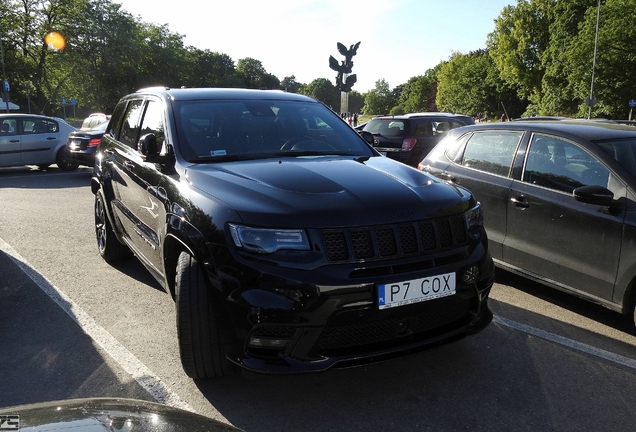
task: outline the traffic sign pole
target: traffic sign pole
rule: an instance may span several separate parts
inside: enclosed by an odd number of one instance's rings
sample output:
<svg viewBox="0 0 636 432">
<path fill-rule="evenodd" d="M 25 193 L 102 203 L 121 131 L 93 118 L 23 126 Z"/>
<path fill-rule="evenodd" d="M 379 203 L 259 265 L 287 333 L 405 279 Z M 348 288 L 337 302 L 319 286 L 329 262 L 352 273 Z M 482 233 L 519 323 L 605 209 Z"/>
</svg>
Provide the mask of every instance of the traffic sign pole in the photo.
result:
<svg viewBox="0 0 636 432">
<path fill-rule="evenodd" d="M 632 113 L 633 107 L 636 107 L 636 99 L 631 99 L 629 102 L 630 109 L 629 116 L 628 120 L 631 121 L 632 119 Z"/>
</svg>

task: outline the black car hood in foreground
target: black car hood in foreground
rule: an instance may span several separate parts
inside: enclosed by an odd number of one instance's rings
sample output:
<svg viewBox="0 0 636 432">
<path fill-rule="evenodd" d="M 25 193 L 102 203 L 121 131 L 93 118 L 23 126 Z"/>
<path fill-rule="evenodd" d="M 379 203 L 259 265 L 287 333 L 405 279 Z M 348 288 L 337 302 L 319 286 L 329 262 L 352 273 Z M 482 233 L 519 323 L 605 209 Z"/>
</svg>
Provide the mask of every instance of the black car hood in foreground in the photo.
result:
<svg viewBox="0 0 636 432">
<path fill-rule="evenodd" d="M 51 431 L 71 431 L 94 432 L 112 431 L 141 432 L 147 431 L 184 432 L 196 431 L 227 432 L 241 431 L 230 425 L 187 411 L 156 403 L 140 400 L 113 398 L 89 398 L 24 405 L 0 409 L 0 429 L 38 432 Z"/>
<path fill-rule="evenodd" d="M 189 181 L 205 193 L 226 203 L 236 210 L 245 223 L 268 225 L 327 227 L 338 226 L 338 219 L 349 224 L 354 221 L 358 224 L 385 224 L 389 219 L 397 222 L 408 220 L 420 220 L 461 213 L 469 208 L 471 195 L 465 190 L 448 184 L 407 166 L 383 157 L 358 158 L 332 157 L 291 158 L 287 157 L 278 159 L 194 165 L 188 168 L 186 175 Z"/>
</svg>

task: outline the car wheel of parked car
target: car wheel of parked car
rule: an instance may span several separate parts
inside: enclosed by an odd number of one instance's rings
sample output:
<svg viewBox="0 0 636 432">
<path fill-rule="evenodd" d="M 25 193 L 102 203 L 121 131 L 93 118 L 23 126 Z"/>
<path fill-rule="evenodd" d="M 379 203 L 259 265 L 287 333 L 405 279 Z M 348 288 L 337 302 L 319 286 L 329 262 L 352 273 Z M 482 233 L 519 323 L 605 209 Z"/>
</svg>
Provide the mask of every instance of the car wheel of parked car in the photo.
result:
<svg viewBox="0 0 636 432">
<path fill-rule="evenodd" d="M 195 259 L 189 254 L 184 252 L 179 256 L 175 283 L 177 328 L 182 365 L 187 375 L 194 379 L 218 377 L 228 375 L 232 372 L 230 362 L 225 358 L 224 339 L 223 334 L 218 322 L 218 318 L 210 298 L 208 288 L 204 280 L 205 276 Z"/>
<path fill-rule="evenodd" d="M 79 164 L 68 161 L 65 154 L 66 148 L 62 147 L 58 152 L 56 156 L 56 163 L 61 170 L 68 171 L 72 171 L 76 170 L 79 166 Z"/>
<path fill-rule="evenodd" d="M 102 195 L 98 192 L 95 196 L 95 227 L 96 237 L 99 253 L 106 262 L 113 262 L 131 257 L 132 253 L 128 247 L 120 242 L 116 237 L 113 231 L 105 211 L 105 204 Z"/>
</svg>

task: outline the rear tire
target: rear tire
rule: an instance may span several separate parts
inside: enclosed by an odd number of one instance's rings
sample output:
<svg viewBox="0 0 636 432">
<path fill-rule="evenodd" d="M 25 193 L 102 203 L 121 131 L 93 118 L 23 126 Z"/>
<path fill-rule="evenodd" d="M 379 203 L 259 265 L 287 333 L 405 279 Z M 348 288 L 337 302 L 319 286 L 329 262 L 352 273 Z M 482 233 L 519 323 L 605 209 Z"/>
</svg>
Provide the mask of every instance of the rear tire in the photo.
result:
<svg viewBox="0 0 636 432">
<path fill-rule="evenodd" d="M 181 360 L 184 370 L 189 377 L 196 379 L 226 376 L 232 373 L 232 366 L 225 356 L 226 348 L 225 335 L 219 325 L 218 315 L 214 309 L 204 275 L 197 262 L 190 254 L 183 252 L 179 256 L 175 284 L 177 329 Z"/>
<path fill-rule="evenodd" d="M 97 192 L 95 196 L 94 214 L 95 218 L 95 230 L 98 250 L 103 259 L 107 262 L 113 262 L 131 257 L 132 253 L 128 247 L 120 242 L 116 237 L 111 226 L 110 222 L 106 213 L 106 205 L 100 192 Z"/>
<path fill-rule="evenodd" d="M 66 147 L 62 147 L 58 152 L 56 156 L 56 163 L 59 168 L 65 171 L 72 171 L 76 170 L 79 166 L 79 164 L 67 160 L 66 154 Z"/>
</svg>

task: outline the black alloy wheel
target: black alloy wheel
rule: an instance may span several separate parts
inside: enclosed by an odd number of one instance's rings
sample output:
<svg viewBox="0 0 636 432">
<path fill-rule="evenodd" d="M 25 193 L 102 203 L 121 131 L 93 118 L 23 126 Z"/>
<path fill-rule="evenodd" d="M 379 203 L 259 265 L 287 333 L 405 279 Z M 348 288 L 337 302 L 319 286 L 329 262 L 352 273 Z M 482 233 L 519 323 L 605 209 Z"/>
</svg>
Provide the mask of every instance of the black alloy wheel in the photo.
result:
<svg viewBox="0 0 636 432">
<path fill-rule="evenodd" d="M 128 258 L 132 255 L 130 249 L 116 238 L 106 214 L 105 203 L 100 191 L 95 194 L 94 216 L 95 214 L 95 230 L 98 250 L 103 259 L 107 262 L 112 262 Z"/>
</svg>

